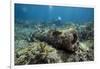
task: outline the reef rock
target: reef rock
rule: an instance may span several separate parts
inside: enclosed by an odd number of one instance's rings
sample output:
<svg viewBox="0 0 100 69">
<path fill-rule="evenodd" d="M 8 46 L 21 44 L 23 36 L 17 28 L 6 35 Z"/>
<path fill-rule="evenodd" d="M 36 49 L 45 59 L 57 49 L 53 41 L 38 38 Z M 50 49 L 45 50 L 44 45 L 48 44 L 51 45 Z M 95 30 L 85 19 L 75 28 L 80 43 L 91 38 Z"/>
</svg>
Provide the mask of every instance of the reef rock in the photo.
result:
<svg viewBox="0 0 100 69">
<path fill-rule="evenodd" d="M 75 52 L 78 48 L 79 43 L 78 39 L 78 35 L 77 30 L 76 30 L 72 28 L 65 30 L 49 30 L 46 32 L 44 33 L 43 31 L 42 33 L 40 32 L 32 34 L 32 38 L 31 36 L 32 39 L 35 38 L 43 42 L 45 42 L 49 44 L 58 49 L 62 49 L 66 51 Z"/>
</svg>

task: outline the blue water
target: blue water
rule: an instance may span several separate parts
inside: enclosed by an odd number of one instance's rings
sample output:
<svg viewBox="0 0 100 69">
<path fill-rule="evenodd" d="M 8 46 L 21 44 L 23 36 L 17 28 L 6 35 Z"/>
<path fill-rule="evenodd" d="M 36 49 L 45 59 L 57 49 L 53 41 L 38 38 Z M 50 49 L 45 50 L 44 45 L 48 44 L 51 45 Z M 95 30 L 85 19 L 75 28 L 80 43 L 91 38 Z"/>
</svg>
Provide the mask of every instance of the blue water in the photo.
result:
<svg viewBox="0 0 100 69">
<path fill-rule="evenodd" d="M 76 7 L 72 7 L 64 6 L 66 7 L 62 6 L 54 6 L 44 5 L 40 5 L 26 4 L 15 4 L 15 19 L 26 20 L 41 21 L 50 21 L 58 19 L 62 20 L 61 21 L 67 22 L 71 21 L 69 22 L 78 22 L 76 23 L 80 22 L 84 23 L 82 22 L 87 22 L 94 21 L 94 8 L 90 8 Z"/>
</svg>

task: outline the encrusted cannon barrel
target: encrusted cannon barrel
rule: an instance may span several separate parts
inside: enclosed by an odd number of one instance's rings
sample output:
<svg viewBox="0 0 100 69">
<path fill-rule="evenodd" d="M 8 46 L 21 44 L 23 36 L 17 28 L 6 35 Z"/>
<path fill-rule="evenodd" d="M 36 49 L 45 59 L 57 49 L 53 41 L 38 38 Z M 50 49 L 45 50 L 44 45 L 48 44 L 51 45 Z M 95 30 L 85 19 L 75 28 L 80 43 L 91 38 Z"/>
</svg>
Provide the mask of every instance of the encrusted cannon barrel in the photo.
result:
<svg viewBox="0 0 100 69">
<path fill-rule="evenodd" d="M 32 40 L 34 38 L 47 43 L 58 49 L 62 49 L 66 51 L 75 52 L 78 48 L 79 43 L 78 39 L 78 35 L 77 30 L 70 28 L 71 29 L 63 30 L 49 30 L 45 32 L 41 32 L 43 33 L 39 32 L 32 34 L 32 38 L 31 36 Z"/>
</svg>

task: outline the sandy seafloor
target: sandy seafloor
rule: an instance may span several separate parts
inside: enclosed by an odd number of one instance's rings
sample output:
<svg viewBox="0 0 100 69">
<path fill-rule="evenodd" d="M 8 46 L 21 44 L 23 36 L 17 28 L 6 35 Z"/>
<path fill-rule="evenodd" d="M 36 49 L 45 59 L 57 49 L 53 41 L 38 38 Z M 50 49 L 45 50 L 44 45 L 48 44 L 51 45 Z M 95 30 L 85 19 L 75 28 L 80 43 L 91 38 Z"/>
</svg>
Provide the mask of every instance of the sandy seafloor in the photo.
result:
<svg viewBox="0 0 100 69">
<path fill-rule="evenodd" d="M 76 62 L 93 61 L 94 59 L 94 31 L 93 22 L 88 22 L 84 24 L 68 23 L 61 26 L 56 26 L 52 24 L 53 25 L 48 25 L 36 24 L 37 25 L 25 23 L 24 24 L 22 23 L 15 23 L 15 34 L 14 38 L 15 38 L 14 44 L 15 50 L 15 60 L 14 58 L 15 62 L 15 65 L 21 65 L 38 64 L 42 64 L 59 63 Z M 67 52 L 64 50 L 57 49 L 45 42 L 41 42 L 41 41 L 35 39 L 35 41 L 31 41 L 30 36 L 30 35 L 35 32 L 33 31 L 38 31 L 42 30 L 42 29 L 46 31 L 47 30 L 54 29 L 56 28 L 58 30 L 63 29 L 67 30 L 69 28 L 76 28 L 77 32 L 78 30 L 79 42 L 79 47 L 75 52 L 71 53 Z M 39 26 L 41 25 L 41 27 Z"/>
</svg>

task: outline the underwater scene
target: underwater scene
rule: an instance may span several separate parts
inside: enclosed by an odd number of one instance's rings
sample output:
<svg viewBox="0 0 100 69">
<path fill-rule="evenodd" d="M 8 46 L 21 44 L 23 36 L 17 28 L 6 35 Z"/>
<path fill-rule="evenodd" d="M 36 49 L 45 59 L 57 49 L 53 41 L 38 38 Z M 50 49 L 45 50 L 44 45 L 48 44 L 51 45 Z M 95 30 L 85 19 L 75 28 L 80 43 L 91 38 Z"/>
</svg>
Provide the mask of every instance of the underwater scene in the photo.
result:
<svg viewBox="0 0 100 69">
<path fill-rule="evenodd" d="M 22 4 L 16 3 L 14 6 L 14 46 L 14 64 L 17 65 L 26 65 L 43 64 L 62 63 L 75 62 L 94 61 L 94 8 L 82 7 L 76 7 L 62 6 L 44 5 L 26 4 Z"/>
</svg>

